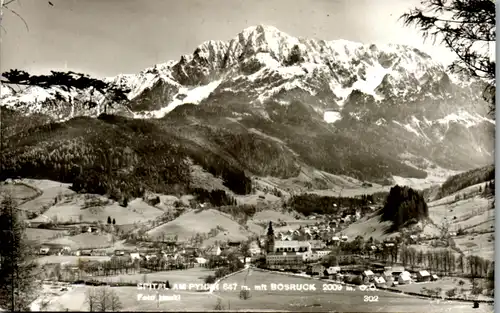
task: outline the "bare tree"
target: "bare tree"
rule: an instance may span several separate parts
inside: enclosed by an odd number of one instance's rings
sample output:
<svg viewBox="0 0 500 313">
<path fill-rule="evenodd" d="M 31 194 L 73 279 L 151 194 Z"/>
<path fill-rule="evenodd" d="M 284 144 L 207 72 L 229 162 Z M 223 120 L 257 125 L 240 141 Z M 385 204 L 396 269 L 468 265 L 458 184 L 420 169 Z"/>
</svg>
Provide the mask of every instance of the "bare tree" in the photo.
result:
<svg viewBox="0 0 500 313">
<path fill-rule="evenodd" d="M 110 294 L 108 288 L 104 287 L 100 288 L 99 288 L 97 292 L 97 307 L 98 311 L 103 312 L 107 311 L 108 308 L 109 310 L 109 302 Z"/>
<path fill-rule="evenodd" d="M 98 308 L 97 303 L 98 301 L 96 289 L 91 287 L 92 288 L 87 289 L 86 293 L 85 294 L 86 298 L 85 303 L 88 304 L 89 308 L 89 311 L 92 312 L 99 311 Z"/>
<path fill-rule="evenodd" d="M 99 311 L 101 312 L 110 311 L 115 312 L 120 310 L 123 308 L 119 298 L 117 294 L 112 290 L 108 287 L 102 287 L 98 289 L 93 288 L 88 290 L 87 297 L 87 302 L 89 305 L 89 310 Z"/>
<path fill-rule="evenodd" d="M 401 16 L 405 26 L 413 25 L 420 29 L 424 39 L 431 38 L 435 44 L 438 37 L 444 45 L 456 54 L 457 58 L 450 66 L 450 70 L 456 73 L 462 73 L 485 80 L 487 85 L 483 93 L 484 99 L 490 103 L 490 112 L 493 113 L 495 108 L 495 92 L 496 88 L 495 73 L 496 63 L 490 51 L 490 45 L 494 45 L 496 40 L 496 13 L 495 2 L 491 0 L 421 0 L 422 7 L 413 9 Z"/>
<path fill-rule="evenodd" d="M 123 307 L 121 302 L 117 294 L 112 290 L 111 289 L 109 296 L 109 307 L 110 311 L 115 312 L 120 311 Z"/>
</svg>

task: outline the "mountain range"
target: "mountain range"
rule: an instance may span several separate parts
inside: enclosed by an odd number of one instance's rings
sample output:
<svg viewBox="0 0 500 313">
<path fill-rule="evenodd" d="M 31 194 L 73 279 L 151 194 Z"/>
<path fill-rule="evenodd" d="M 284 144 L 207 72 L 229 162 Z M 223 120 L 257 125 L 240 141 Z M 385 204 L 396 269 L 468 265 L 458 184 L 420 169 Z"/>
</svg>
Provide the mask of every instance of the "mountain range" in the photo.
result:
<svg viewBox="0 0 500 313">
<path fill-rule="evenodd" d="M 102 137 L 111 129 L 122 126 L 123 137 L 138 140 L 159 136 L 161 142 L 167 138 L 183 153 L 181 158 L 200 165 L 216 176 L 221 174 L 220 170 L 215 170 L 212 161 L 242 170 L 248 176 L 295 177 L 305 165 L 329 173 L 387 184 L 393 183 L 393 176 L 425 178 L 429 170 L 438 167 L 460 171 L 493 163 L 495 121 L 487 114 L 487 104 L 482 98 L 483 82 L 454 74 L 427 54 L 413 47 L 393 44 L 365 44 L 342 40 L 328 41 L 293 37 L 271 26 L 259 25 L 244 30 L 230 41 L 208 41 L 197 47 L 192 54 L 148 68 L 136 74 L 122 74 L 104 79 L 131 89 L 128 104 L 106 109 L 115 116 L 96 117 L 103 113 L 102 96 L 87 92 L 70 92 L 32 87 L 16 92 L 10 87 L 3 85 L 0 94 L 2 106 L 10 110 L 11 123 L 3 121 L 2 126 L 11 129 L 8 139 L 9 156 L 27 161 L 34 157 L 21 142 L 50 154 L 62 138 L 58 131 L 68 129 L 85 144 L 94 145 L 85 133 L 89 127 L 103 127 Z M 15 127 L 14 123 L 35 116 L 38 123 L 29 122 L 37 130 Z M 135 156 L 135 160 L 143 158 L 145 153 L 130 142 L 122 142 Z M 149 135 L 134 134 L 137 128 L 123 128 L 125 124 L 146 127 Z M 91 163 L 74 160 L 75 167 L 86 168 Z M 9 176 L 17 173 L 13 164 L 7 166 Z M 44 133 L 42 143 L 36 141 L 37 132 Z M 56 92 L 63 93 L 65 100 L 57 99 Z M 86 106 L 89 101 L 98 104 L 91 109 Z M 118 166 L 122 170 L 132 164 Z M 117 149 L 110 141 L 110 149 Z M 210 162 L 207 155 L 214 155 Z"/>
</svg>

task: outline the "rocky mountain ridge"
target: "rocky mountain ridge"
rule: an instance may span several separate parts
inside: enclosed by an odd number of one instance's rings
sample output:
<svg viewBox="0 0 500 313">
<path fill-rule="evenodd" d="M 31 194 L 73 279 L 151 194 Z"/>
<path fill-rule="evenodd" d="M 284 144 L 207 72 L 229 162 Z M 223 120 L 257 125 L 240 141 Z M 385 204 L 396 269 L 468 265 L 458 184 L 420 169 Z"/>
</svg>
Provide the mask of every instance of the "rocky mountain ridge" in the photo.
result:
<svg viewBox="0 0 500 313">
<path fill-rule="evenodd" d="M 260 25 L 245 29 L 230 41 L 207 41 L 196 48 L 192 54 L 182 56 L 179 61 L 171 61 L 148 68 L 137 74 L 123 74 L 105 79 L 130 88 L 128 107 L 109 108 L 108 112 L 135 118 L 158 118 L 165 121 L 189 117 L 191 123 L 196 114 L 198 122 L 217 129 L 222 121 L 203 117 L 212 113 L 282 141 L 306 162 L 326 171 L 336 172 L 363 173 L 351 169 L 364 167 L 375 161 L 388 176 L 398 174 L 381 160 L 387 158 L 414 168 L 425 171 L 428 166 L 438 166 L 459 170 L 463 170 L 492 162 L 494 121 L 487 115 L 487 106 L 481 97 L 483 83 L 448 73 L 445 67 L 423 52 L 409 46 L 364 44 L 341 40 L 328 41 L 293 37 L 271 26 Z M 1 92 L 2 105 L 26 113 L 45 113 L 60 121 L 79 115 L 96 116 L 105 111 L 98 96 L 85 93 L 66 95 L 73 100 L 71 107 L 53 97 L 54 90 L 41 90 L 37 87 L 30 87 L 17 94 L 9 90 Z M 307 150 L 326 143 L 335 147 L 312 157 Z M 324 165 L 328 155 L 337 160 L 338 165 Z M 89 100 L 99 104 L 90 110 L 83 105 Z M 359 159 L 357 165 L 353 163 L 354 154 Z"/>
</svg>

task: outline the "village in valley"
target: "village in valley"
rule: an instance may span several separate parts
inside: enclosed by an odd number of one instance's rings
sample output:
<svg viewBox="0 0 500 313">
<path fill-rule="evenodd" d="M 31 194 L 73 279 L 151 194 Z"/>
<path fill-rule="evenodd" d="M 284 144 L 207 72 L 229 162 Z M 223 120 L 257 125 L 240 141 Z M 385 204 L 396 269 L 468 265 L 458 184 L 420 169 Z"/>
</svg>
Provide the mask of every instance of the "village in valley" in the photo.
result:
<svg viewBox="0 0 500 313">
<path fill-rule="evenodd" d="M 272 0 L 255 5 L 253 1 L 119 1 L 34 1 L 24 6 L 17 0 L 0 0 L 2 67 L 0 87 L 0 311 L 83 311 L 96 312 L 143 311 L 428 312 L 492 312 L 495 292 L 495 120 L 496 64 L 493 46 L 496 41 L 496 4 L 491 0 L 353 1 L 298 1 Z"/>
<path fill-rule="evenodd" d="M 365 206 L 333 204 L 332 213 L 300 215 L 286 208 L 269 210 L 264 204 L 253 210 L 250 217 L 239 219 L 207 203 L 196 203 L 194 198 L 156 197 L 135 200 L 126 208 L 145 216 L 153 216 L 152 220 L 123 224 L 124 215 L 112 215 L 115 205 L 96 195 L 79 195 L 70 191 L 67 185 L 54 182 L 22 179 L 8 181 L 1 186 L 3 190 L 17 191 L 21 209 L 26 209 L 26 233 L 42 270 L 39 279 L 44 285 L 44 296 L 38 302 L 37 309 L 86 309 L 90 295 L 81 287 L 102 286 L 119 287 L 120 292 L 136 290 L 139 284 L 156 283 L 172 289 L 180 285 L 196 284 L 197 292 L 209 292 L 210 286 L 241 270 L 268 271 L 278 274 L 271 283 L 281 283 L 285 273 L 289 279 L 309 279 L 359 288 L 431 298 L 442 298 L 485 301 L 492 301 L 493 290 L 488 284 L 494 262 L 486 257 L 465 254 L 460 239 L 486 240 L 491 244 L 493 237 L 490 229 L 478 230 L 438 226 L 428 221 L 420 221 L 393 233 L 384 231 L 378 216 L 384 205 L 383 197 L 361 197 Z M 451 199 L 483 201 L 483 191 L 488 183 L 481 183 L 464 193 L 447 197 Z M 93 210 L 92 214 L 75 218 L 61 215 L 61 207 L 66 213 Z M 69 299 L 79 292 L 81 301 L 68 304 Z M 203 229 L 189 229 L 189 225 L 200 225 L 198 220 L 205 221 Z M 133 307 L 141 308 L 144 303 L 134 302 Z M 43 207 L 43 212 L 33 210 L 34 206 Z M 159 211 L 155 216 L 146 209 Z M 60 212 L 49 218 L 51 212 Z"/>
</svg>

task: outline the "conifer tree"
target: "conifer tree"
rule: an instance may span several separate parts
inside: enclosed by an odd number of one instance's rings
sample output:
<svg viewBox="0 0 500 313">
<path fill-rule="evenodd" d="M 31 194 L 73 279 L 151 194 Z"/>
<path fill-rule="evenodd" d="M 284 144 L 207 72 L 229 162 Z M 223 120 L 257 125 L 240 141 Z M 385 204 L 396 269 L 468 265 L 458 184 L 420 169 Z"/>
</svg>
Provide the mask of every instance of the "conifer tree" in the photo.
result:
<svg viewBox="0 0 500 313">
<path fill-rule="evenodd" d="M 25 239 L 24 224 L 21 220 L 15 202 L 10 195 L 6 195 L 0 203 L 0 304 L 0 308 L 12 311 L 22 311 L 29 310 L 31 304 L 37 297 L 38 283 L 35 281 L 38 267 L 33 257 L 33 254 Z"/>
<path fill-rule="evenodd" d="M 450 70 L 481 79 L 487 83 L 483 95 L 484 99 L 489 102 L 492 114 L 495 108 L 496 72 L 496 62 L 492 56 L 494 51 L 491 47 L 496 42 L 496 10 L 495 1 L 489 0 L 425 0 L 421 1 L 422 7 L 415 8 L 401 16 L 405 26 L 414 25 L 419 29 L 425 39 L 429 37 L 435 41 L 440 40 L 449 49 L 454 52 L 457 58 L 450 66 Z"/>
</svg>

